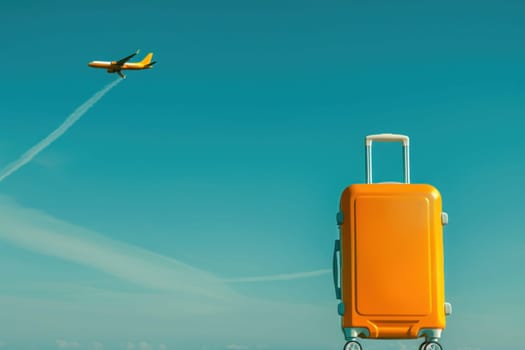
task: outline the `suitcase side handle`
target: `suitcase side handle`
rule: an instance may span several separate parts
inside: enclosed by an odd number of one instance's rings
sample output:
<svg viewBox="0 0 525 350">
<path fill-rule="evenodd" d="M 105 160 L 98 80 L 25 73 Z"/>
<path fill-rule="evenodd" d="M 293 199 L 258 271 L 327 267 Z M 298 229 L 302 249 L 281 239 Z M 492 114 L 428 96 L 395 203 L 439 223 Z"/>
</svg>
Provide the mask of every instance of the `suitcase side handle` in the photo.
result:
<svg viewBox="0 0 525 350">
<path fill-rule="evenodd" d="M 333 255 L 333 278 L 334 286 L 336 297 L 336 299 L 340 300 L 341 298 L 341 289 L 339 283 L 339 267 L 337 255 L 338 251 L 340 254 L 340 240 L 335 240 Z"/>
<path fill-rule="evenodd" d="M 403 146 L 403 153 L 404 175 L 404 182 L 409 185 L 410 181 L 410 173 L 409 150 L 409 137 L 405 135 L 385 133 L 381 134 L 370 135 L 366 136 L 365 140 L 366 152 L 366 183 L 371 185 L 372 181 L 372 141 L 381 142 L 402 142 Z"/>
</svg>

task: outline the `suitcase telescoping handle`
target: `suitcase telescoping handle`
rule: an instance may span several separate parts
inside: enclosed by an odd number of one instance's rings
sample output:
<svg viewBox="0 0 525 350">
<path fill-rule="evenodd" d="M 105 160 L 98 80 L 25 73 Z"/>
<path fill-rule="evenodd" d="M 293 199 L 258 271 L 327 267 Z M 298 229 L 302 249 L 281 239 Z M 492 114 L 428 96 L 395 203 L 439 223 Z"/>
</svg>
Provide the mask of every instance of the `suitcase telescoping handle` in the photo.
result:
<svg viewBox="0 0 525 350">
<path fill-rule="evenodd" d="M 404 179 L 404 182 L 408 184 L 410 183 L 410 174 L 409 151 L 409 137 L 404 135 L 394 134 L 390 134 L 386 133 L 382 134 L 371 135 L 367 136 L 365 141 L 366 147 L 366 183 L 371 185 L 372 181 L 372 141 L 381 142 L 402 142 L 403 146 Z"/>
</svg>

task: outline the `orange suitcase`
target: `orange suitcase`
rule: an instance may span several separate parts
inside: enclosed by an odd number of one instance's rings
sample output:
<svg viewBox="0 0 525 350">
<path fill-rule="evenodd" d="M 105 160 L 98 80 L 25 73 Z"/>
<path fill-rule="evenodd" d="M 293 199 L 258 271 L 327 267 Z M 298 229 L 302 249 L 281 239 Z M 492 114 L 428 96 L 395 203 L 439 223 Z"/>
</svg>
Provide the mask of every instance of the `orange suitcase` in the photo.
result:
<svg viewBox="0 0 525 350">
<path fill-rule="evenodd" d="M 344 350 L 362 350 L 358 338 L 394 339 L 407 339 L 425 337 L 420 350 L 442 350 L 438 341 L 445 326 L 445 316 L 451 313 L 451 304 L 445 303 L 444 283 L 443 227 L 448 221 L 448 215 L 442 211 L 441 196 L 437 189 L 427 184 L 410 184 L 409 147 L 409 138 L 403 135 L 380 134 L 366 136 L 366 184 L 354 184 L 346 188 L 341 195 L 340 210 L 337 215 L 340 237 L 335 243 L 333 265 L 336 298 L 341 300 L 337 308 L 342 320 L 342 328 L 346 341 Z M 372 141 L 387 142 L 403 142 L 404 183 L 372 183 Z"/>
</svg>

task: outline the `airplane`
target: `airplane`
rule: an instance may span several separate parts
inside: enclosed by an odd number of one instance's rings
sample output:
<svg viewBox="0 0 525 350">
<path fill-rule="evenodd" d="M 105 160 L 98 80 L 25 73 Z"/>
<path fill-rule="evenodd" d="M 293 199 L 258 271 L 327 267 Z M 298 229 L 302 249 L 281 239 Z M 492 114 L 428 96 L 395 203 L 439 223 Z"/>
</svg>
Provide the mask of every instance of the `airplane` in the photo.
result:
<svg viewBox="0 0 525 350">
<path fill-rule="evenodd" d="M 94 68 L 106 68 L 108 73 L 117 73 L 122 78 L 127 77 L 120 70 L 137 70 L 148 69 L 152 68 L 156 61 L 151 62 L 152 57 L 154 53 L 148 53 L 142 61 L 138 62 L 127 62 L 139 53 L 138 49 L 136 52 L 128 56 L 117 61 L 92 61 L 87 65 Z"/>
</svg>

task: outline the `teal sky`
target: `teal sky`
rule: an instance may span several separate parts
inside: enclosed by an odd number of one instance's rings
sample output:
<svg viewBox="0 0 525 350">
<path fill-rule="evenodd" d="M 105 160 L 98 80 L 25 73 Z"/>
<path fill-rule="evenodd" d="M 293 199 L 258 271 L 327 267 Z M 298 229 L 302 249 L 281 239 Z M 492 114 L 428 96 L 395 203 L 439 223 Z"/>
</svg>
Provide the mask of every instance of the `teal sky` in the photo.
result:
<svg viewBox="0 0 525 350">
<path fill-rule="evenodd" d="M 0 35 L 3 57 L 0 85 L 0 169 L 8 165 L 61 124 L 78 106 L 118 77 L 86 66 L 91 60 L 117 60 L 141 48 L 140 58 L 152 50 L 158 63 L 153 70 L 131 72 L 58 140 L 0 184 L 0 349 L 253 350 L 342 350 L 343 342 L 330 273 L 333 240 L 337 237 L 335 218 L 340 194 L 347 185 L 364 182 L 364 136 L 387 131 L 411 136 L 412 181 L 433 184 L 441 191 L 450 222 L 445 231 L 447 300 L 455 307 L 442 341 L 445 350 L 521 350 L 525 286 L 524 155 L 525 67 L 525 3 L 510 0 L 472 1 L 174 1 L 78 2 L 58 1 L 3 1 L 0 5 Z M 379 144 L 374 153 L 375 177 L 378 181 L 401 180 L 400 146 Z M 365 350 L 416 349 L 420 341 L 363 341 Z M 264 281 L 241 281 L 261 276 L 274 276 Z"/>
</svg>

